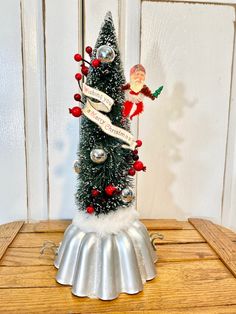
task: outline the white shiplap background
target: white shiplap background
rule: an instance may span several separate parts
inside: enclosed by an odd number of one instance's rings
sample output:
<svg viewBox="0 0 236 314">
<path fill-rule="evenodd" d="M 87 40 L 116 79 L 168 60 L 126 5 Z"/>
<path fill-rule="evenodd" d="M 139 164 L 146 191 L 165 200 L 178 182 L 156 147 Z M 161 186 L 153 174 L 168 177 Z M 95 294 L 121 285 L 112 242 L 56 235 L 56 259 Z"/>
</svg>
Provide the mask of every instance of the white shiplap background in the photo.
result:
<svg viewBox="0 0 236 314">
<path fill-rule="evenodd" d="M 76 177 L 72 169 L 79 139 L 79 121 L 68 114 L 68 107 L 74 105 L 73 96 L 77 89 L 74 74 L 80 69 L 73 59 L 74 53 L 81 52 L 86 45 L 94 45 L 106 11 L 111 10 L 118 35 L 125 71 L 128 77 L 129 68 L 140 61 L 147 70 L 147 83 L 153 90 L 163 83 L 165 87 L 159 100 L 155 102 L 145 100 L 145 111 L 133 124 L 133 133 L 145 143 L 140 150 L 140 156 L 147 166 L 148 171 L 137 176 L 137 208 L 143 218 L 168 218 L 185 219 L 189 217 L 206 217 L 236 230 L 236 202 L 235 191 L 236 183 L 235 142 L 236 124 L 235 81 L 235 9 L 234 4 L 200 3 L 154 1 L 126 0 L 34 0 L 12 0 L 0 2 L 0 63 L 1 67 L 0 82 L 1 97 L 0 116 L 1 153 L 0 158 L 0 223 L 21 219 L 30 220 L 71 218 L 75 209 L 74 200 Z"/>
</svg>

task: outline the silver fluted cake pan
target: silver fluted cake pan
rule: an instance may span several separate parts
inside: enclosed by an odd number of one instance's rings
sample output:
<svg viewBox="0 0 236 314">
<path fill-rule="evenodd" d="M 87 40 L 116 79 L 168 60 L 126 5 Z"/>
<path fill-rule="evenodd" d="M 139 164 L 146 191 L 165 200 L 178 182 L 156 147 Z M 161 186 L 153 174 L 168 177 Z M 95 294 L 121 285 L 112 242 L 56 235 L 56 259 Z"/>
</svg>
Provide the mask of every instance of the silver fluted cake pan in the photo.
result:
<svg viewBox="0 0 236 314">
<path fill-rule="evenodd" d="M 98 298 L 104 300 L 111 300 L 117 298 L 120 293 L 135 294 L 143 290 L 143 283 L 156 277 L 156 268 L 154 264 L 157 260 L 156 253 L 152 247 L 146 227 L 138 220 L 135 220 L 130 227 L 115 234 L 109 234 L 101 236 L 95 232 L 83 232 L 77 225 L 73 224 L 69 225 L 65 232 L 63 240 L 60 245 L 58 251 L 54 264 L 58 270 L 56 278 L 57 282 L 64 285 L 72 285 L 72 294 L 82 297 Z"/>
</svg>

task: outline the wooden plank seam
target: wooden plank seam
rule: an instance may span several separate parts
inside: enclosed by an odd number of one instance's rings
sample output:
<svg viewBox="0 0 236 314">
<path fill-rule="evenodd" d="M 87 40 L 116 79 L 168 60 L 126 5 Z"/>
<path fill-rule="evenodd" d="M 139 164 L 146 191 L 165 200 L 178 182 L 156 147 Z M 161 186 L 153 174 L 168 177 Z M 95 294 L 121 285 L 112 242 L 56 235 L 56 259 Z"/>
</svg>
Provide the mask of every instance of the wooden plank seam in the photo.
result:
<svg viewBox="0 0 236 314">
<path fill-rule="evenodd" d="M 20 230 L 24 223 L 24 221 L 15 221 L 17 222 L 7 223 L 9 224 L 0 225 L 0 260 L 4 254 L 9 246 L 12 242 Z"/>
<path fill-rule="evenodd" d="M 188 220 L 202 236 L 217 254 L 221 260 L 236 278 L 236 244 L 225 234 L 213 223 L 211 221 L 202 219 L 194 218 L 189 218 Z"/>
</svg>

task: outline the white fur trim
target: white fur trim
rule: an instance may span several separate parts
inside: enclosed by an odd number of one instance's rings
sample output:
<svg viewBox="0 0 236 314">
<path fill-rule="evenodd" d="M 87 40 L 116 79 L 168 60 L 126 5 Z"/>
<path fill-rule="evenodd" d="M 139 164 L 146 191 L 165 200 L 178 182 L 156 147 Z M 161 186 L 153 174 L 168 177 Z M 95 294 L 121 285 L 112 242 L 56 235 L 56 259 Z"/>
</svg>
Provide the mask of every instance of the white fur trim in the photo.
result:
<svg viewBox="0 0 236 314">
<path fill-rule="evenodd" d="M 125 100 L 131 101 L 133 103 L 138 103 L 143 101 L 144 97 L 145 96 L 141 93 L 137 94 L 139 95 L 130 94 L 130 90 L 126 90 L 125 93 Z"/>
<path fill-rule="evenodd" d="M 118 210 L 112 211 L 108 214 L 102 214 L 98 216 L 92 215 L 81 211 L 77 211 L 73 219 L 72 223 L 78 226 L 82 231 L 86 232 L 95 232 L 100 235 L 113 234 L 117 234 L 120 230 L 125 230 L 131 226 L 134 221 L 138 220 L 139 214 L 135 209 L 131 208 L 119 208 Z"/>
</svg>

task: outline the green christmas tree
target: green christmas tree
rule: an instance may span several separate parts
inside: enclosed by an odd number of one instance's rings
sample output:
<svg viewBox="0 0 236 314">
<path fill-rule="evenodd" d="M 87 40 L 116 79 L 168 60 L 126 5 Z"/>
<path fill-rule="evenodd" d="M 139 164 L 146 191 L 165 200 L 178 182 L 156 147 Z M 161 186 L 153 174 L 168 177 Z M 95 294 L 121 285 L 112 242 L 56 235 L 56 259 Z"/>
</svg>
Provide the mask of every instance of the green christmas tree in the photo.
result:
<svg viewBox="0 0 236 314">
<path fill-rule="evenodd" d="M 121 292 L 135 294 L 143 289 L 143 283 L 154 278 L 156 274 L 154 263 L 157 259 L 156 253 L 153 248 L 146 228 L 139 220 L 139 214 L 131 205 L 134 198 L 132 188 L 134 172 L 146 169 L 138 159 L 136 146 L 141 147 L 141 141 L 136 141 L 130 132 L 129 120 L 124 115 L 123 111 L 125 96 L 123 91 L 125 82 L 118 46 L 111 14 L 107 13 L 94 49 L 86 46 L 86 52 L 92 57 L 89 69 L 85 64 L 87 61 L 79 54 L 74 55 L 75 61 L 82 62 L 81 71 L 87 78 L 81 87 L 82 74 L 77 73 L 76 77 L 83 92 L 83 97 L 79 94 L 74 95 L 75 100 L 80 101 L 83 105 L 81 109 L 78 105 L 69 111 L 76 117 L 81 117 L 80 142 L 78 152 L 77 171 L 79 172 L 76 196 L 77 210 L 71 223 L 66 230 L 58 251 L 54 264 L 58 270 L 56 279 L 59 283 L 72 286 L 72 293 L 77 296 L 84 297 L 99 298 L 105 300 L 111 300 L 117 297 Z"/>
<path fill-rule="evenodd" d="M 76 202 L 79 210 L 93 212 L 97 215 L 117 210 L 120 207 L 125 207 L 130 206 L 130 202 L 127 202 L 122 195 L 122 190 L 129 194 L 133 192 L 129 189 L 132 185 L 132 177 L 128 175 L 128 171 L 132 166 L 133 162 L 131 149 L 122 148 L 123 141 L 116 138 L 105 133 L 100 127 L 83 115 L 81 119 L 80 141 L 78 153 L 78 158 L 81 170 L 78 176 L 78 185 L 76 195 Z M 111 110 L 107 115 L 110 119 L 113 125 L 130 131 L 129 121 L 122 116 L 122 107 L 124 100 L 124 93 L 121 87 L 125 82 L 116 36 L 111 14 L 108 12 L 100 32 L 94 49 L 92 53 L 92 61 L 96 59 L 97 49 L 102 46 L 110 46 L 114 51 L 115 57 L 112 62 L 103 62 L 97 67 L 90 66 L 86 82 L 87 85 L 96 89 L 104 93 L 114 99 L 114 104 Z M 98 158 L 99 153 L 103 155 L 104 163 Z M 88 97 L 84 96 L 82 101 L 86 103 Z M 95 154 L 95 161 L 92 159 Z"/>
</svg>

